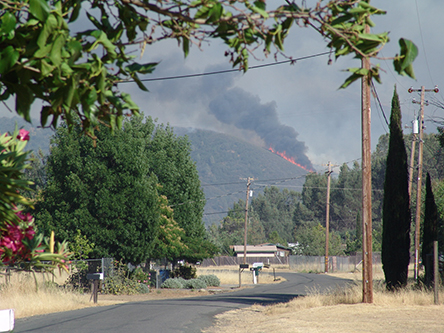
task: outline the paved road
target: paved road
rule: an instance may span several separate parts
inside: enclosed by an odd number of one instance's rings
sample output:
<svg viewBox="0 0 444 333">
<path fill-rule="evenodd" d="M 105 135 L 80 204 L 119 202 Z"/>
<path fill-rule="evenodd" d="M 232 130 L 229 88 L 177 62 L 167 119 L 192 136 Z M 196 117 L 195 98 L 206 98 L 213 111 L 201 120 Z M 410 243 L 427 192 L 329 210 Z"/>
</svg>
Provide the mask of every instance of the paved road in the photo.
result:
<svg viewBox="0 0 444 333">
<path fill-rule="evenodd" d="M 307 291 L 315 289 L 321 292 L 339 285 L 344 285 L 348 281 L 322 274 L 278 273 L 287 280 L 279 284 L 259 285 L 234 292 L 199 297 L 127 303 L 103 307 L 95 307 L 72 311 L 19 319 L 16 320 L 14 332 L 19 333 L 25 332 L 84 333 L 102 332 L 113 333 L 127 332 L 136 333 L 175 333 L 182 332 L 189 333 L 200 332 L 204 328 L 212 326 L 215 315 L 226 311 L 250 306 L 254 304 L 269 304 L 287 302 L 296 297 L 306 295 Z"/>
</svg>

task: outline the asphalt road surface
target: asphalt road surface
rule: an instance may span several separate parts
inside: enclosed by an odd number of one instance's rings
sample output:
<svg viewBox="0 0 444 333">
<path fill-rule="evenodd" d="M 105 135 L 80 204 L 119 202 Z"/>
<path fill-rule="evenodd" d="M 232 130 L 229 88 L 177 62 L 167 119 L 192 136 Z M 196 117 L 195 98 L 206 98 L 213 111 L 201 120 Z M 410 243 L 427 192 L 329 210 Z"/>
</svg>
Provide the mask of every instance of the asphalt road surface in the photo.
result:
<svg viewBox="0 0 444 333">
<path fill-rule="evenodd" d="M 287 302 L 296 297 L 306 295 L 308 291 L 315 289 L 321 292 L 348 283 L 348 280 L 341 279 L 322 274 L 280 273 L 278 274 L 288 280 L 278 284 L 271 284 L 257 285 L 253 288 L 248 288 L 233 292 L 217 294 L 208 296 L 126 303 L 108 306 L 87 308 L 79 310 L 18 319 L 16 319 L 14 333 L 30 332 L 79 333 L 94 333 L 98 332 L 115 333 L 125 332 L 138 333 L 176 333 L 181 332 L 190 333 L 199 332 L 203 329 L 212 326 L 214 322 L 214 316 L 225 311 L 247 307 L 256 304 L 267 305 L 277 303 Z"/>
</svg>

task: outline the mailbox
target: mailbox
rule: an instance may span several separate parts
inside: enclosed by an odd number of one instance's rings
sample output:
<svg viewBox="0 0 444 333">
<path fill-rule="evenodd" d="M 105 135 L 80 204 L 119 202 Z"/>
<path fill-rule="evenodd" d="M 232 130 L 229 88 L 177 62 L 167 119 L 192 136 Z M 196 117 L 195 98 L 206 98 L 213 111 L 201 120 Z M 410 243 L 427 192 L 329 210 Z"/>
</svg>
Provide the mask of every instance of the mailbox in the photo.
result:
<svg viewBox="0 0 444 333">
<path fill-rule="evenodd" d="M 264 266 L 263 262 L 255 262 L 257 263 L 253 263 L 253 268 L 255 268 L 262 269 Z"/>
<path fill-rule="evenodd" d="M 103 273 L 89 273 L 91 274 L 87 274 L 87 279 L 90 280 L 103 280 L 104 278 Z"/>
<path fill-rule="evenodd" d="M 104 277 L 103 273 L 91 273 L 86 275 L 88 280 L 93 280 L 93 299 L 94 303 L 97 303 L 98 295 L 99 284 L 99 280 L 103 280 L 104 278 Z"/>
</svg>

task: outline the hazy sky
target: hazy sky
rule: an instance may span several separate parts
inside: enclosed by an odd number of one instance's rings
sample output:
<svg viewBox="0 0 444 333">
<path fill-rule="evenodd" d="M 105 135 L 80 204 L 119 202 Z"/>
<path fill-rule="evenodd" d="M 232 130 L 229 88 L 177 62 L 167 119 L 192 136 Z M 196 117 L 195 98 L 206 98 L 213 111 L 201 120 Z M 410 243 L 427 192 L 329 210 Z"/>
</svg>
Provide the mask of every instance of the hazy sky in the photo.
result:
<svg viewBox="0 0 444 333">
<path fill-rule="evenodd" d="M 337 90 L 348 74 L 340 71 L 348 67 L 360 67 L 359 61 L 349 57 L 327 65 L 328 55 L 300 61 L 293 65 L 286 64 L 251 70 L 245 74 L 237 73 L 174 80 L 145 82 L 150 92 L 142 92 L 133 84 L 122 84 L 118 88 L 131 93 L 145 114 L 170 125 L 210 129 L 243 136 L 253 142 L 260 144 L 265 140 L 258 133 L 257 129 L 266 123 L 280 123 L 287 132 L 298 132 L 297 140 L 305 145 L 307 155 L 318 170 L 329 161 L 338 165 L 361 157 L 360 83 L 356 83 L 344 90 Z M 382 74 L 383 85 L 376 84 L 376 89 L 387 119 L 390 115 L 390 105 L 395 83 L 400 97 L 404 124 L 409 125 L 415 112 L 419 111 L 419 105 L 411 102 L 413 97 L 419 100 L 418 94 L 407 93 L 409 87 L 419 88 L 423 85 L 431 89 L 436 85 L 441 86 L 443 92 L 427 94 L 426 99 L 436 98 L 444 100 L 444 67 L 440 62 L 444 57 L 444 0 L 372 0 L 370 4 L 388 11 L 387 15 L 374 18 L 376 25 L 374 32 L 389 31 L 391 40 L 380 56 L 389 57 L 398 52 L 398 39 L 402 37 L 413 40 L 419 48 L 419 55 L 414 64 L 417 81 L 395 74 L 391 60 L 373 60 L 386 72 Z M 155 72 L 149 78 L 198 73 L 232 68 L 223 54 L 226 48 L 219 40 L 204 46 L 203 52 L 193 47 L 185 60 L 176 42 L 170 41 L 147 47 L 141 62 L 160 62 Z M 294 27 L 285 44 L 286 54 L 298 58 L 327 51 L 326 42 L 313 30 Z M 226 105 L 222 102 L 231 99 L 231 104 L 238 100 L 244 109 L 253 106 L 241 121 L 245 124 L 250 119 L 254 126 L 250 124 L 242 129 L 218 116 L 215 112 L 214 106 Z M 374 148 L 380 135 L 388 130 L 383 115 L 372 98 L 372 147 Z M 425 109 L 426 118 L 443 115 L 443 110 L 428 105 Z M 275 62 L 273 58 L 263 59 L 262 54 L 258 53 L 259 61 L 251 60 L 250 65 Z M 436 132 L 435 127 L 428 122 L 426 132 Z M 0 116 L 8 113 L 0 105 Z M 277 1 L 267 1 L 269 8 Z"/>
<path fill-rule="evenodd" d="M 308 156 L 315 165 L 322 165 L 329 161 L 338 164 L 361 158 L 361 127 L 360 84 L 356 83 L 344 90 L 337 90 L 348 74 L 340 70 L 350 67 L 359 67 L 359 61 L 349 57 L 327 65 L 328 56 L 299 61 L 294 65 L 286 64 L 251 70 L 244 74 L 236 73 L 197 78 L 147 82 L 150 93 L 135 93 L 135 99 L 147 114 L 176 126 L 207 128 L 230 133 L 242 131 L 220 122 L 210 111 L 209 103 L 236 92 L 239 100 L 243 91 L 247 100 L 254 96 L 260 104 L 274 107 L 280 122 L 293 128 L 299 134 L 297 139 L 305 143 Z M 380 56 L 389 57 L 399 52 L 398 41 L 401 37 L 413 40 L 420 52 L 414 64 L 417 81 L 397 75 L 390 60 L 374 60 L 386 72 L 382 74 L 383 85 L 376 84 L 376 89 L 387 119 L 390 115 L 390 105 L 395 83 L 400 97 L 404 124 L 409 125 L 415 112 L 419 110 L 419 104 L 412 104 L 412 98 L 418 96 L 407 92 L 409 87 L 419 88 L 423 85 L 427 88 L 441 85 L 444 93 L 444 67 L 441 62 L 444 57 L 444 0 L 414 0 L 392 1 L 372 0 L 371 4 L 387 11 L 387 15 L 374 18 L 376 23 L 375 32 L 389 31 L 391 40 Z M 200 51 L 195 47 L 188 58 L 184 58 L 175 42 L 148 48 L 143 59 L 150 61 L 161 61 L 153 77 L 170 76 L 204 72 L 231 68 L 223 54 L 225 46 L 217 41 Z M 312 30 L 295 27 L 286 41 L 285 50 L 287 54 L 297 58 L 327 51 L 326 44 L 320 36 Z M 388 130 L 384 117 L 372 97 L 372 147 L 374 148 L 380 135 Z M 426 119 L 434 114 L 443 115 L 442 111 L 431 106 L 425 108 Z M 270 58 L 260 61 L 251 60 L 252 65 L 259 63 L 271 63 L 275 59 Z M 428 96 L 443 99 L 441 91 L 438 95 L 431 92 Z M 428 124 L 427 132 L 435 131 L 434 126 Z M 251 121 L 263 121 L 257 118 L 252 114 Z M 251 140 L 259 139 L 253 134 L 249 133 Z"/>
</svg>

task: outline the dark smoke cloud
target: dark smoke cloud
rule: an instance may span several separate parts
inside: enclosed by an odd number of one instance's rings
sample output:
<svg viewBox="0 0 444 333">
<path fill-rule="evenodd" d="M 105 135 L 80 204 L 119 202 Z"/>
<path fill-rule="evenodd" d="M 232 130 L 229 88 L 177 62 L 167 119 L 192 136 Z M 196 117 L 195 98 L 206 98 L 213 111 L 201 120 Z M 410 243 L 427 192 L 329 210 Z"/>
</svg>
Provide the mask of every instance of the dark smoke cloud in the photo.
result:
<svg viewBox="0 0 444 333">
<path fill-rule="evenodd" d="M 312 163 L 306 155 L 307 148 L 303 142 L 297 140 L 298 133 L 293 128 L 280 123 L 276 110 L 276 103 L 271 103 L 261 104 L 259 98 L 239 88 L 233 88 L 219 93 L 209 104 L 210 113 L 214 115 L 218 120 L 229 125 L 233 125 L 241 129 L 251 130 L 257 133 L 264 141 L 266 145 L 281 153 L 285 152 L 286 156 L 294 158 L 295 162 L 299 163 L 309 169 L 312 169 Z"/>
<path fill-rule="evenodd" d="M 171 80 L 159 81 L 148 84 L 149 93 L 144 95 L 140 105 L 150 105 L 150 99 L 154 100 L 165 108 L 147 110 L 147 114 L 157 117 L 164 122 L 168 122 L 174 126 L 203 128 L 221 132 L 241 138 L 258 145 L 273 149 L 282 153 L 285 151 L 287 156 L 293 158 L 298 163 L 312 170 L 312 163 L 306 155 L 307 148 L 304 143 L 297 140 L 298 133 L 291 127 L 280 123 L 277 113 L 277 107 L 275 102 L 261 104 L 259 98 L 240 88 L 234 87 L 237 80 L 241 75 L 239 72 L 220 75 L 208 76 L 183 80 Z M 164 58 L 155 74 L 160 77 L 188 74 L 197 71 L 185 66 L 182 59 L 175 54 Z M 227 69 L 226 63 L 207 67 L 203 72 L 210 72 Z"/>
</svg>

